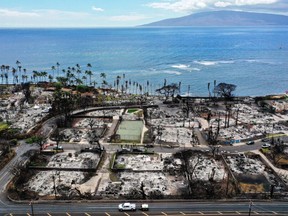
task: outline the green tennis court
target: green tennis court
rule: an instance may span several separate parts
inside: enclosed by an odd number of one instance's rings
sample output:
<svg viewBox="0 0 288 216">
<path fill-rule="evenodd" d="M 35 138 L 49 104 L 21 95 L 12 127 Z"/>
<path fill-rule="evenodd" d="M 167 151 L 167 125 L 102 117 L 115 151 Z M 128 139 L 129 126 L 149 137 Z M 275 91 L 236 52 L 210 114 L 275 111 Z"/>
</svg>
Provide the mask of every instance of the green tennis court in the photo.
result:
<svg viewBox="0 0 288 216">
<path fill-rule="evenodd" d="M 120 136 L 121 141 L 132 142 L 136 142 L 140 143 L 143 126 L 144 126 L 142 121 L 122 121 L 120 124 L 118 129 L 117 132 Z"/>
</svg>

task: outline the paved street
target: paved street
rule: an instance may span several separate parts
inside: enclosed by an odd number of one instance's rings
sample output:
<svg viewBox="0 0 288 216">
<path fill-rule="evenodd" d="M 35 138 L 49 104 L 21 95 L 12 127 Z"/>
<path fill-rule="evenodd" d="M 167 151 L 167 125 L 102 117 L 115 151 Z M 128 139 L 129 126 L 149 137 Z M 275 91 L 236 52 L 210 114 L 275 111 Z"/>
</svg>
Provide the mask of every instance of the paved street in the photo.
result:
<svg viewBox="0 0 288 216">
<path fill-rule="evenodd" d="M 117 207 L 118 203 L 106 203 L 98 204 L 100 203 L 91 204 L 93 203 L 85 204 L 77 203 L 57 204 L 53 205 L 49 204 L 33 204 L 33 213 L 38 216 L 42 215 L 51 216 L 94 216 L 98 215 L 109 216 L 116 216 L 120 215 L 127 216 L 139 216 L 137 215 L 152 216 L 165 216 L 202 215 L 210 216 L 219 215 L 241 215 L 248 215 L 249 211 L 249 202 L 217 202 L 213 203 L 189 202 L 169 202 L 165 203 L 161 202 L 159 203 L 149 203 L 150 209 L 144 212 L 138 210 L 135 212 L 118 212 Z M 251 208 L 251 215 L 258 215 L 262 216 L 269 215 L 288 216 L 288 205 L 284 202 L 262 202 L 258 203 L 254 203 Z M 8 212 L 2 212 L 6 215 L 13 216 L 32 215 L 32 209 L 31 205 L 27 204 L 25 205 L 11 206 L 11 211 L 7 208 Z"/>
</svg>

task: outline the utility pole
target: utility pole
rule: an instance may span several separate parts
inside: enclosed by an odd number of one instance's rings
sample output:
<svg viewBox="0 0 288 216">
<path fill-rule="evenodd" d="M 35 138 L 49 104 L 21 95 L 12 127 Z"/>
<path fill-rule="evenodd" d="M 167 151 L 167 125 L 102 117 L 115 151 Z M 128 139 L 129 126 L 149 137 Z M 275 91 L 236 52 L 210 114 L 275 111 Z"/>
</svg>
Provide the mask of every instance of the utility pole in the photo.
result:
<svg viewBox="0 0 288 216">
<path fill-rule="evenodd" d="M 252 215 L 251 214 L 252 206 L 253 204 L 251 200 L 250 199 L 249 208 L 249 212 L 248 216 Z"/>
<path fill-rule="evenodd" d="M 55 180 L 56 182 L 56 178 L 54 174 L 53 175 L 52 177 L 54 186 L 53 185 L 55 199 L 57 198 L 56 194 L 57 196 L 56 191 L 56 184 Z"/>
<path fill-rule="evenodd" d="M 33 203 L 34 202 L 30 201 L 30 204 L 29 204 L 31 208 L 31 212 L 32 216 L 34 216 L 34 212 Z"/>
</svg>

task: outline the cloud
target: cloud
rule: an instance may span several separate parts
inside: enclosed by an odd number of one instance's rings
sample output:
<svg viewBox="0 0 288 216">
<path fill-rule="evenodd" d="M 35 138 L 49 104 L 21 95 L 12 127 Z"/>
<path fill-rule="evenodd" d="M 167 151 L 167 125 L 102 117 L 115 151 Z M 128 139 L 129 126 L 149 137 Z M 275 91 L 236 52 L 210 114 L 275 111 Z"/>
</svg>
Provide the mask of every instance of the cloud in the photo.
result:
<svg viewBox="0 0 288 216">
<path fill-rule="evenodd" d="M 55 18 L 62 17 L 70 18 L 73 17 L 81 17 L 90 15 L 88 13 L 80 12 L 69 11 L 53 10 L 45 10 L 47 9 L 39 10 L 33 10 L 29 12 L 13 10 L 11 9 L 1 9 L 0 7 L 0 17 L 13 18 L 22 18 L 41 17 Z"/>
<path fill-rule="evenodd" d="M 173 1 L 167 0 L 163 0 L 165 1 L 158 2 L 154 2 L 147 5 L 148 6 L 152 8 L 169 10 L 177 12 L 186 12 L 200 10 L 209 9 L 213 9 L 229 7 L 233 7 L 235 8 L 245 6 L 264 5 L 268 5 L 273 4 L 279 2 L 279 0 L 223 0 L 221 1 L 217 0 L 177 0 Z"/>
<path fill-rule="evenodd" d="M 93 11 L 102 12 L 104 11 L 104 9 L 93 6 L 92 5 L 92 9 Z"/>
<path fill-rule="evenodd" d="M 136 21 L 143 20 L 149 18 L 151 18 L 145 15 L 137 14 L 132 13 L 132 14 L 125 15 L 113 16 L 110 17 L 109 20 L 114 21 L 120 22 L 127 21 Z"/>
<path fill-rule="evenodd" d="M 0 8 L 0 26 L 3 27 L 59 27 L 82 26 L 87 20 L 91 20 L 94 18 L 91 14 L 83 12 L 68 11 L 56 10 L 49 10 L 45 9 L 39 10 L 23 11 L 11 9 L 6 9 Z"/>
<path fill-rule="evenodd" d="M 228 2 L 219 1 L 214 4 L 215 6 L 220 8 L 223 7 L 223 8 L 226 7 L 231 6 L 231 4 L 232 3 Z"/>
<path fill-rule="evenodd" d="M 39 14 L 35 12 L 24 12 L 13 10 L 5 9 L 1 9 L 0 7 L 0 16 L 7 17 L 20 17 L 18 18 L 23 17 L 35 17 L 39 16 Z"/>
<path fill-rule="evenodd" d="M 272 4 L 278 2 L 278 0 L 235 0 L 231 2 L 235 2 L 235 5 L 239 6 L 246 5 L 252 5 L 267 4 Z"/>
</svg>

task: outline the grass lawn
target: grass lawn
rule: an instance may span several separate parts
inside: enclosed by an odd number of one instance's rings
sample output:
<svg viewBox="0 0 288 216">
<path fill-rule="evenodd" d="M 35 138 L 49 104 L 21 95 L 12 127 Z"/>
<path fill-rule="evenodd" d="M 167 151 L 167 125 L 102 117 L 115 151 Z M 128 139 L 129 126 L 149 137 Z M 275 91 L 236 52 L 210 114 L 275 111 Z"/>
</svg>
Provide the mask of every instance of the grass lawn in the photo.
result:
<svg viewBox="0 0 288 216">
<path fill-rule="evenodd" d="M 137 109 L 128 109 L 127 112 L 129 113 L 133 113 L 139 110 Z"/>
<path fill-rule="evenodd" d="M 0 132 L 9 128 L 8 124 L 3 122 L 0 122 Z"/>
</svg>

